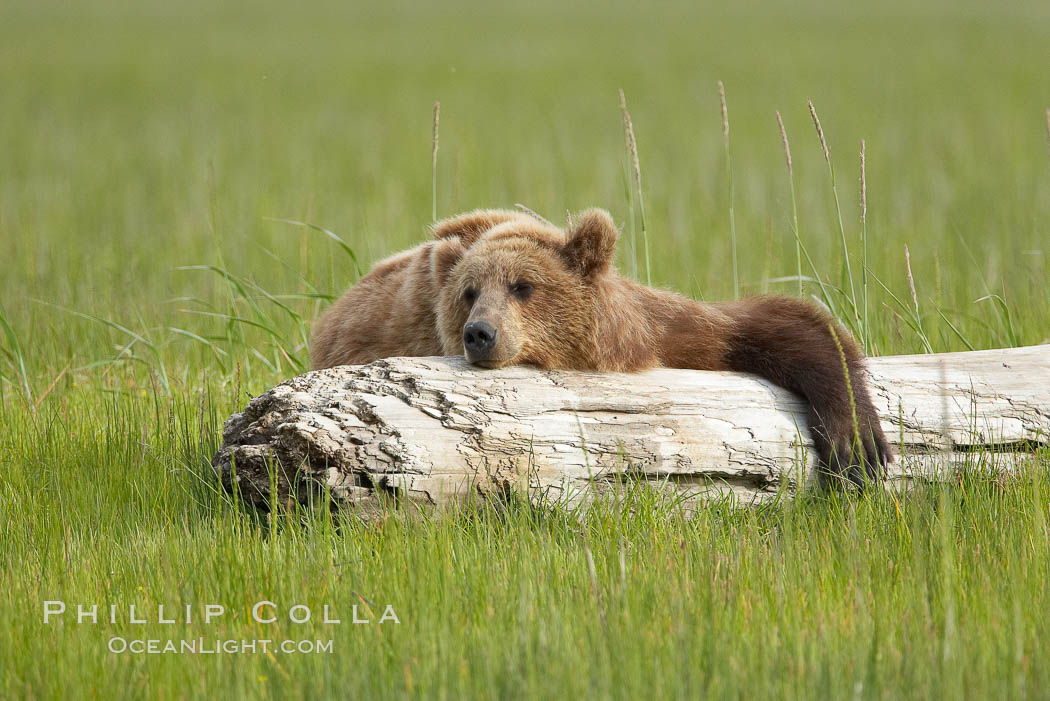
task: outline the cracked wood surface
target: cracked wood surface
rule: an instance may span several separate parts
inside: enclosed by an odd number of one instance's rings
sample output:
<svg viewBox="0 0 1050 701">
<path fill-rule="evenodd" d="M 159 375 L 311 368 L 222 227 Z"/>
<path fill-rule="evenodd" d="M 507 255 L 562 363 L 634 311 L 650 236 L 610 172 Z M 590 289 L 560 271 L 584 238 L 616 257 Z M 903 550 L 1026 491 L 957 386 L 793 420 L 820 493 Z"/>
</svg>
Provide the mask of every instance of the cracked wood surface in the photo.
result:
<svg viewBox="0 0 1050 701">
<path fill-rule="evenodd" d="M 327 488 L 334 501 L 372 509 L 387 495 L 437 506 L 473 493 L 492 495 L 518 486 L 533 497 L 577 503 L 612 489 L 625 477 L 645 480 L 688 501 L 733 494 L 745 502 L 762 501 L 813 477 L 813 459 L 803 403 L 797 396 L 757 377 L 735 373 L 661 369 L 635 374 L 618 374 L 542 371 L 521 367 L 482 371 L 466 364 L 462 358 L 389 358 L 363 366 L 345 366 L 306 373 L 271 388 L 226 422 L 222 446 L 212 460 L 225 485 L 260 506 L 290 499 L 309 500 Z M 890 487 L 916 479 L 943 479 L 965 466 L 1011 470 L 1050 443 L 1050 345 L 1011 349 L 869 359 L 868 364 L 873 398 L 897 457 L 887 472 Z"/>
</svg>

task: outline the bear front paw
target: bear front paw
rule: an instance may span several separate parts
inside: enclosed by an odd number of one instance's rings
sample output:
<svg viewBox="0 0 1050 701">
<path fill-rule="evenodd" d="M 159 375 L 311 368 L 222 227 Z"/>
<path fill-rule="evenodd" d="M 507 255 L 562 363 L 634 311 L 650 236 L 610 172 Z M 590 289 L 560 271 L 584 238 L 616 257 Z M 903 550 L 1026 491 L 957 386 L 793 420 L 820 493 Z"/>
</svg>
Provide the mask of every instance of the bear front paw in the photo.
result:
<svg viewBox="0 0 1050 701">
<path fill-rule="evenodd" d="M 833 427 L 826 427 L 825 431 L 817 431 L 815 436 L 825 483 L 831 486 L 852 486 L 861 487 L 878 483 L 885 477 L 886 467 L 892 459 L 892 452 L 878 421 L 861 419 L 855 427 L 852 421 L 839 423 Z"/>
</svg>

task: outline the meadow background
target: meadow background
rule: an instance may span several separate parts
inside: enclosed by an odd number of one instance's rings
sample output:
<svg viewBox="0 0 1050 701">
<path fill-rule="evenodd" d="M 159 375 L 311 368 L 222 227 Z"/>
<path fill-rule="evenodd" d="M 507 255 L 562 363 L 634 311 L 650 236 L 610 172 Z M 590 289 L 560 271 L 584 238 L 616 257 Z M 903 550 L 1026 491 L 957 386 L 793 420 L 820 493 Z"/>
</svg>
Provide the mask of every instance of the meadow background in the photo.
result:
<svg viewBox="0 0 1050 701">
<path fill-rule="evenodd" d="M 861 323 L 873 353 L 893 354 L 1046 343 L 1050 337 L 1050 72 L 1050 4 L 1034 1 L 824 2 L 486 3 L 66 2 L 13 0 L 0 7 L 0 571 L 0 696 L 466 696 L 954 696 L 1027 698 L 1050 696 L 1048 456 L 1016 479 L 963 478 L 955 485 L 920 489 L 902 498 L 816 498 L 745 511 L 714 504 L 691 520 L 639 490 L 628 509 L 600 509 L 583 520 L 555 511 L 481 509 L 443 519 L 334 524 L 318 513 L 264 519 L 240 510 L 218 491 L 208 465 L 225 417 L 269 386 L 306 368 L 308 322 L 375 260 L 424 239 L 431 215 L 522 203 L 557 222 L 570 210 L 603 205 L 625 228 L 620 267 L 644 279 L 640 228 L 617 91 L 627 94 L 640 156 L 652 282 L 706 300 L 733 296 L 730 211 L 732 204 L 742 293 L 797 291 L 791 189 L 774 111 L 782 112 L 792 151 L 800 237 L 813 260 L 802 271 L 845 290 L 843 235 L 857 285 L 861 279 L 859 149 L 866 139 L 868 311 Z M 229 611 L 220 625 L 42 624 L 44 599 L 109 606 L 223 602 Z M 105 642 L 113 637 L 334 639 L 332 655 L 110 655 Z M 401 626 L 254 625 L 246 607 L 262 599 L 342 609 L 395 606 Z M 806 103 L 818 109 L 835 169 L 842 231 L 826 164 Z M 717 84 L 728 92 L 733 198 L 730 191 Z M 432 105 L 441 100 L 436 202 L 432 200 Z"/>
</svg>

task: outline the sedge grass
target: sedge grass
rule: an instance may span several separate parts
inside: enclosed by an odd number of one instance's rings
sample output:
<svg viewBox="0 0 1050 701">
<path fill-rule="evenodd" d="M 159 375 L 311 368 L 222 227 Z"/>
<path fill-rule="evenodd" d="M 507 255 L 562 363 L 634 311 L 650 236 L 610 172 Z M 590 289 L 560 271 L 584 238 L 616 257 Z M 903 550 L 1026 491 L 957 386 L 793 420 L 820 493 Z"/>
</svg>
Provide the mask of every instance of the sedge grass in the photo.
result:
<svg viewBox="0 0 1050 701">
<path fill-rule="evenodd" d="M 725 91 L 723 82 L 719 79 L 718 84 L 722 123 L 722 131 L 728 194 L 728 204 L 732 277 L 733 285 L 733 299 L 740 298 L 740 284 L 735 214 L 735 189 L 733 181 L 732 165 L 730 147 L 730 136 L 728 110 Z"/>
<path fill-rule="evenodd" d="M 862 325 L 859 313 L 856 293 L 850 260 L 849 249 L 846 237 L 835 174 L 830 152 L 818 114 L 811 100 L 806 100 L 813 121 L 825 161 L 827 165 L 842 248 L 846 282 L 849 292 L 848 300 L 851 308 L 852 317 L 849 321 L 851 328 L 861 336 L 862 342 L 867 345 L 866 334 Z"/>
<path fill-rule="evenodd" d="M 802 272 L 802 250 L 798 218 L 798 208 L 795 187 L 794 174 L 789 141 L 780 111 L 776 110 L 776 115 L 779 131 L 784 152 L 790 189 L 792 217 L 792 231 L 795 240 L 796 256 L 796 275 L 798 283 L 798 296 L 803 297 L 805 293 Z"/>
<path fill-rule="evenodd" d="M 604 205 L 635 231 L 643 195 L 608 95 L 626 83 L 646 156 L 645 215 L 634 266 L 652 230 L 645 279 L 716 300 L 734 295 L 734 273 L 725 262 L 725 156 L 704 91 L 720 77 L 734 87 L 732 155 L 739 281 L 759 280 L 766 265 L 795 293 L 804 262 L 815 295 L 885 355 L 1050 342 L 1046 252 L 1050 180 L 1042 137 L 1043 65 L 1050 27 L 1038 3 L 958 11 L 956 3 L 842 5 L 833 18 L 814 2 L 734 8 L 674 2 L 642 11 L 615 1 L 598 18 L 562 2 L 510 7 L 413 6 L 409 22 L 402 6 L 163 4 L 150 0 L 115 13 L 107 0 L 55 8 L 18 0 L 2 12 L 0 231 L 6 255 L 0 286 L 0 516 L 0 613 L 0 696 L 365 698 L 902 697 L 1038 698 L 1050 685 L 1046 574 L 1049 564 L 1047 451 L 1013 474 L 978 452 L 956 482 L 858 498 L 812 496 L 744 510 L 716 502 L 688 515 L 642 483 L 624 482 L 620 498 L 583 513 L 561 508 L 466 506 L 441 519 L 390 513 L 372 524 L 332 516 L 324 505 L 257 515 L 223 492 L 209 466 L 227 416 L 305 364 L 308 323 L 372 262 L 426 237 L 426 216 L 524 201 L 545 213 Z M 834 272 L 851 257 L 830 194 L 855 202 L 846 178 L 829 194 L 823 151 L 795 150 L 787 184 L 769 113 L 781 104 L 786 123 L 808 118 L 802 99 L 812 89 L 843 144 L 866 138 L 868 308 Z M 105 648 L 113 636 L 332 639 L 332 653 L 295 655 L 114 655 Z M 157 604 L 226 604 L 228 614 L 216 624 L 42 624 L 43 600 L 156 610 Z M 427 168 L 424 120 L 436 97 L 458 108 L 441 123 L 441 172 Z M 257 626 L 247 608 L 264 597 L 282 605 L 278 623 Z M 386 602 L 395 605 L 399 626 L 353 625 L 352 610 L 374 621 Z M 907 27 L 866 51 L 855 50 L 878 27 Z M 289 623 L 286 609 L 301 602 L 316 612 L 306 625 Z M 792 228 L 764 258 L 764 232 Z M 345 623 L 326 627 L 319 608 L 328 603 Z"/>
<path fill-rule="evenodd" d="M 641 177 L 641 171 L 636 138 L 634 132 L 633 123 L 630 113 L 627 108 L 625 93 L 620 89 L 619 94 L 621 111 L 624 125 L 624 134 L 626 151 L 630 161 L 630 167 L 638 209 L 641 231 L 646 285 L 652 285 L 651 265 L 644 200 Z M 634 239 L 634 213 L 632 204 L 630 208 L 631 214 L 631 220 L 632 242 Z M 634 193 L 629 201 L 634 202 Z M 636 250 L 636 244 L 632 244 L 632 248 Z"/>
<path fill-rule="evenodd" d="M 869 318 L 868 293 L 868 247 L 867 214 L 866 141 L 862 138 L 860 150 L 860 232 L 862 252 L 861 265 L 862 290 L 861 317 L 866 325 Z M 866 330 L 863 339 L 865 353 L 869 355 L 873 352 L 870 340 L 870 335 Z"/>
<path fill-rule="evenodd" d="M 431 220 L 437 223 L 437 170 L 439 143 L 439 129 L 440 107 L 440 101 L 435 101 L 433 108 L 432 131 L 432 207 Z"/>
</svg>

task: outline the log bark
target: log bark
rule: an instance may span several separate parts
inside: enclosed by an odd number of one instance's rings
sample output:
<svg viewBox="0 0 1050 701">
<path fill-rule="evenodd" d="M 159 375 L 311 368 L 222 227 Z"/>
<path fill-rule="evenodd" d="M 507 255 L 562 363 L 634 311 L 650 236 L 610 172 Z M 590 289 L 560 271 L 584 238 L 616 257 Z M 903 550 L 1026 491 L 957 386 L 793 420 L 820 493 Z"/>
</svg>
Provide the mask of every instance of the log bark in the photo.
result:
<svg viewBox="0 0 1050 701">
<path fill-rule="evenodd" d="M 474 494 L 496 495 L 513 488 L 525 489 L 531 498 L 575 504 L 614 489 L 624 479 L 645 480 L 690 504 L 729 494 L 748 504 L 791 492 L 814 475 L 814 461 L 801 398 L 757 377 L 735 373 L 662 369 L 636 374 L 543 371 L 522 367 L 482 371 L 466 364 L 462 358 L 390 358 L 362 366 L 347 366 L 305 373 L 253 399 L 225 424 L 223 443 L 212 462 L 227 487 L 263 508 L 276 501 L 309 500 L 327 490 L 335 504 L 353 504 L 368 510 L 391 496 L 403 501 L 440 505 Z M 1013 470 L 1050 444 L 1050 345 L 1011 349 L 869 359 L 869 380 L 884 429 L 898 455 L 886 477 L 891 488 L 916 480 L 944 479 L 964 468 Z"/>
</svg>

